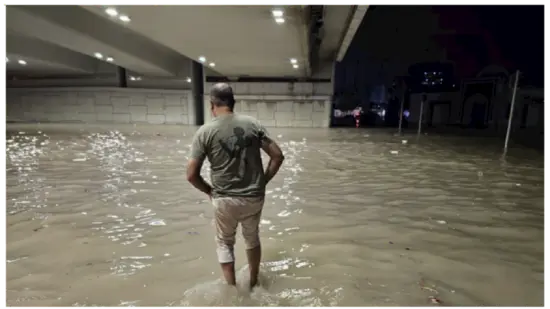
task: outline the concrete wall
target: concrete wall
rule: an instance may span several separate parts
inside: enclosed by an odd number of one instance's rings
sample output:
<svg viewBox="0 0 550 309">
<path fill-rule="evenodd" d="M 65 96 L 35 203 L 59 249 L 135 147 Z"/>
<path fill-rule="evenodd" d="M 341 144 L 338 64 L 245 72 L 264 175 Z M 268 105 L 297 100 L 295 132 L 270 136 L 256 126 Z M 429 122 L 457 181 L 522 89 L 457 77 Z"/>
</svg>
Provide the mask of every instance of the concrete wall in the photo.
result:
<svg viewBox="0 0 550 309">
<path fill-rule="evenodd" d="M 448 122 L 447 120 L 448 111 L 444 105 L 433 111 L 434 115 L 433 124 L 458 124 L 469 125 L 471 120 L 470 117 L 472 107 L 467 104 L 464 107 L 464 116 L 461 122 L 462 102 L 461 92 L 449 92 L 447 93 L 431 93 L 427 94 L 427 101 L 451 101 L 451 116 Z M 529 92 L 529 90 L 522 91 L 518 91 L 514 108 L 514 115 L 512 125 L 513 128 L 520 128 L 522 121 L 523 109 L 524 105 L 528 105 L 527 110 L 526 128 L 544 128 L 544 106 L 533 102 L 527 95 L 538 96 L 543 96 L 543 94 Z M 492 117 L 488 124 L 490 127 L 500 130 L 505 130 L 508 123 L 508 111 L 511 98 L 511 91 L 503 91 L 493 96 L 492 107 Z M 410 110 L 409 123 L 418 123 L 420 111 L 421 94 L 411 94 L 409 112 Z M 429 104 L 425 104 L 424 107 L 423 123 L 427 123 L 429 115 Z"/>
<path fill-rule="evenodd" d="M 195 124 L 195 111 L 190 90 L 168 90 L 106 87 L 74 87 L 48 88 L 7 88 L 7 121 L 28 122 L 72 122 L 95 123 L 140 123 L 163 124 Z M 234 83 L 237 103 L 235 108 L 237 112 L 250 115 L 259 119 L 266 127 L 328 127 L 330 122 L 332 85 L 328 83 Z M 205 123 L 211 120 L 209 96 L 205 95 L 204 103 Z M 206 92 L 212 84 L 205 84 Z"/>
<path fill-rule="evenodd" d="M 95 123 L 140 123 L 163 124 L 195 124 L 195 114 L 189 91 L 117 88 L 96 88 L 90 87 L 70 88 L 7 88 L 7 107 L 6 114 L 7 121 L 30 122 L 72 122 Z"/>
<path fill-rule="evenodd" d="M 452 124 L 460 120 L 460 92 L 447 92 L 445 93 L 430 93 L 426 94 L 427 98 L 427 101 L 451 101 L 451 115 L 449 123 Z M 420 116 L 420 110 L 422 94 L 411 94 L 410 99 L 410 104 L 409 109 L 410 115 L 408 119 L 410 123 L 418 123 Z M 447 124 L 447 116 L 448 110 L 442 106 L 435 110 L 434 111 L 434 115 L 433 124 Z M 425 104 L 423 108 L 423 124 L 428 121 L 427 117 L 429 117 L 429 104 Z"/>
<path fill-rule="evenodd" d="M 252 116 L 258 119 L 267 127 L 328 127 L 330 123 L 332 88 L 332 83 L 249 83 L 237 82 L 231 84 L 235 93 L 236 104 L 235 109 L 236 112 Z M 205 121 L 211 121 L 210 100 L 208 92 L 213 83 L 205 83 L 204 107 Z"/>
</svg>

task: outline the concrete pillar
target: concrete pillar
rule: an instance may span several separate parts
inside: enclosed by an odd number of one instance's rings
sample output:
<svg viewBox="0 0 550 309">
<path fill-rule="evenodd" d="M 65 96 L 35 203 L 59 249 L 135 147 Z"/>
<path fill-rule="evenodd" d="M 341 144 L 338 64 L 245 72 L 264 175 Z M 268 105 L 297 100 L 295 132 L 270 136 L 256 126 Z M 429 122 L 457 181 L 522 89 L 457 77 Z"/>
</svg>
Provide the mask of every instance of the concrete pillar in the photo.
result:
<svg viewBox="0 0 550 309">
<path fill-rule="evenodd" d="M 333 108 L 336 95 L 336 67 L 338 62 L 334 61 L 332 65 L 331 80 L 332 93 L 331 97 L 330 102 L 326 108 L 329 109 L 326 111 L 330 114 L 328 116 L 330 120 L 329 123 L 329 127 L 333 127 L 334 125 L 334 113 Z"/>
<path fill-rule="evenodd" d="M 203 65 L 195 61 L 192 61 L 191 66 L 192 91 L 193 105 L 195 113 L 195 124 L 200 126 L 200 125 L 204 124 L 204 103 L 203 99 L 204 87 L 204 74 Z"/>
<path fill-rule="evenodd" d="M 127 88 L 127 76 L 126 69 L 122 67 L 118 66 L 117 69 L 117 73 L 118 87 L 125 88 Z"/>
<path fill-rule="evenodd" d="M 331 82 L 333 86 L 333 88 L 334 88 L 335 82 L 335 78 L 337 61 L 334 61 L 332 64 L 331 81 Z M 334 89 L 333 90 L 334 93 Z"/>
</svg>

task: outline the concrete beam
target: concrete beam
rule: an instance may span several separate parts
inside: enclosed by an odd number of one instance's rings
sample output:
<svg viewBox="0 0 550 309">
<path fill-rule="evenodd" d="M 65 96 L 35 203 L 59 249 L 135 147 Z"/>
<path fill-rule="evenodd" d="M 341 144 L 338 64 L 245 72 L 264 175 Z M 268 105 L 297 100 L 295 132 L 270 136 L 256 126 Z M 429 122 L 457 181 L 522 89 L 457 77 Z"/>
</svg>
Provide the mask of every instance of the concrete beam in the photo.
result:
<svg viewBox="0 0 550 309">
<path fill-rule="evenodd" d="M 308 32 L 308 27 L 306 9 L 307 11 L 307 6 L 303 5 L 304 6 L 296 7 L 292 13 L 292 14 L 296 19 L 294 26 L 296 30 L 299 40 L 301 46 L 302 59 L 306 60 L 302 65 L 300 69 L 305 71 L 305 75 L 309 77 L 312 73 L 309 65 L 309 61 Z"/>
<path fill-rule="evenodd" d="M 348 28 L 349 22 L 354 12 L 355 7 L 351 5 L 328 5 L 324 7 L 324 14 L 323 18 L 324 22 L 324 35 L 321 43 L 319 56 L 321 61 L 330 63 L 335 60 L 344 36 Z"/>
<path fill-rule="evenodd" d="M 144 74 L 167 76 L 174 76 L 187 59 L 177 53 L 155 43 L 119 25 L 109 22 L 82 8 L 75 6 L 8 6 L 6 14 L 7 18 L 7 28 L 66 48 L 81 53 L 91 55 L 95 52 L 100 52 L 115 58 L 116 64 Z"/>
<path fill-rule="evenodd" d="M 28 58 L 36 59 L 56 65 L 84 73 L 96 73 L 99 65 L 98 60 L 44 41 L 28 37 L 17 35 L 13 33 L 7 33 L 6 40 L 6 49 L 8 54 L 14 54 Z"/>
<path fill-rule="evenodd" d="M 337 61 L 341 61 L 344 57 L 348 49 L 348 48 L 352 41 L 358 28 L 362 21 L 369 7 L 370 6 L 357 6 L 352 16 L 341 44 L 337 56 Z"/>
<path fill-rule="evenodd" d="M 309 65 L 311 69 L 311 74 L 315 74 L 319 71 L 320 57 L 320 50 L 321 44 L 325 35 L 323 18 L 324 10 L 324 6 L 320 5 L 310 5 L 308 11 L 307 17 L 308 27 L 308 38 L 307 36 L 308 47 Z"/>
</svg>

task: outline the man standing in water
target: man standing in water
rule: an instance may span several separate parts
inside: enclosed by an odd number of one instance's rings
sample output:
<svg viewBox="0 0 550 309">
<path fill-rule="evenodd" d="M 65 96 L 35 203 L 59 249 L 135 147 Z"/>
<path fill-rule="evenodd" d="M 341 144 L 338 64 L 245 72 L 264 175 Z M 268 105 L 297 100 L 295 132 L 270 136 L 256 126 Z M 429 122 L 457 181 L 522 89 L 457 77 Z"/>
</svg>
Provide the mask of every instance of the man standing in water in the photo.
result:
<svg viewBox="0 0 550 309">
<path fill-rule="evenodd" d="M 228 84 L 220 83 L 212 87 L 210 93 L 211 109 L 214 119 L 198 129 L 193 139 L 190 158 L 187 169 L 187 179 L 195 187 L 209 196 L 214 206 L 217 250 L 217 256 L 227 283 L 231 285 L 236 285 L 234 261 L 234 248 L 237 225 L 241 223 L 242 231 L 245 242 L 250 274 L 250 287 L 257 285 L 261 254 L 259 233 L 259 224 L 264 202 L 266 184 L 273 178 L 278 171 L 284 159 L 281 149 L 269 136 L 265 128 L 255 119 L 249 116 L 233 114 L 233 109 L 235 102 L 232 88 Z M 211 185 L 205 182 L 200 173 L 203 162 L 207 157 L 211 165 Z M 264 173 L 260 148 L 270 156 L 269 163 Z"/>
</svg>

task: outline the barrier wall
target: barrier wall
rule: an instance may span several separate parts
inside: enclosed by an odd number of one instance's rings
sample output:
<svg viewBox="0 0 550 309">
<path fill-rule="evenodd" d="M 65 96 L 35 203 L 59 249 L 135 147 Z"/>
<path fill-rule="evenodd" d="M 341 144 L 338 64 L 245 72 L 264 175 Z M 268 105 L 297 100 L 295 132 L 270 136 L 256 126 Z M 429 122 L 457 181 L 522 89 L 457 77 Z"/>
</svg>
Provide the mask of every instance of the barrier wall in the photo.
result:
<svg viewBox="0 0 550 309">
<path fill-rule="evenodd" d="M 460 124 L 468 126 L 471 122 L 472 104 L 465 104 L 463 109 L 460 92 L 448 92 L 446 93 L 427 93 L 427 102 L 440 101 L 449 101 L 449 105 L 441 105 L 435 106 L 432 121 L 434 125 Z M 514 115 L 512 125 L 513 129 L 521 127 L 523 113 L 526 113 L 525 127 L 532 128 L 544 128 L 544 106 L 541 104 L 537 104 L 525 96 L 526 94 L 522 91 L 518 91 L 514 108 Z M 506 130 L 508 123 L 508 117 L 511 99 L 511 92 L 504 92 L 496 95 L 492 100 L 491 105 L 491 110 L 487 109 L 487 113 L 491 114 L 490 118 L 488 122 L 489 127 L 501 130 Z M 409 121 L 411 123 L 417 124 L 420 116 L 420 105 L 422 94 L 412 94 L 410 98 Z M 425 104 L 423 112 L 423 122 L 427 124 L 429 115 L 429 104 Z"/>
<path fill-rule="evenodd" d="M 258 119 L 267 127 L 329 127 L 330 123 L 330 115 L 332 108 L 331 100 L 332 96 L 332 83 L 251 83 L 237 82 L 229 84 L 233 87 L 236 101 L 235 112 L 249 115 Z M 209 93 L 205 93 L 204 98 L 204 109 L 205 121 L 209 121 L 211 118 Z M 208 92 L 213 83 L 206 83 L 204 89 Z"/>
<path fill-rule="evenodd" d="M 72 122 L 95 123 L 140 123 L 163 124 L 195 124 L 195 114 L 191 98 L 191 92 L 187 90 L 166 90 L 115 88 L 103 88 L 84 87 L 80 88 L 7 88 L 7 121 L 24 122 Z"/>
<path fill-rule="evenodd" d="M 75 87 L 47 88 L 7 88 L 7 122 L 71 122 L 94 123 L 138 123 L 195 125 L 195 110 L 190 90 L 172 90 L 100 87 Z M 259 119 L 266 127 L 328 127 L 330 118 L 332 85 L 328 83 L 233 83 L 237 103 L 235 107 L 236 112 L 250 115 Z M 209 95 L 204 96 L 205 123 L 211 120 Z M 205 84 L 206 92 L 212 84 Z"/>
</svg>

